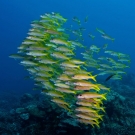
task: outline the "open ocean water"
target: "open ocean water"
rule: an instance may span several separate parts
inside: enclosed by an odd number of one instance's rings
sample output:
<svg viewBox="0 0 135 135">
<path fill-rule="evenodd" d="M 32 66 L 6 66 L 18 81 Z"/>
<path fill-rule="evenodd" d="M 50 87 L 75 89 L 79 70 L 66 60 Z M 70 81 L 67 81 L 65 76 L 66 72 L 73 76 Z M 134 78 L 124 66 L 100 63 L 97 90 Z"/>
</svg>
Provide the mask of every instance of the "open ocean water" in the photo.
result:
<svg viewBox="0 0 135 135">
<path fill-rule="evenodd" d="M 125 0 L 86 0 L 24 0 L 1 0 L 0 3 L 0 65 L 0 135 L 76 135 L 135 135 L 135 55 L 135 1 L 133 0 L 129 1 Z M 73 19 L 75 17 L 79 19 L 81 23 L 81 27 L 85 28 L 83 35 L 84 41 L 79 41 L 89 48 L 92 44 L 96 45 L 100 48 L 102 48 L 104 44 L 108 44 L 107 49 L 126 54 L 130 56 L 130 61 L 129 68 L 122 70 L 127 73 L 122 75 L 122 80 L 110 80 L 104 83 L 106 77 L 102 77 L 101 80 L 107 87 L 110 87 L 110 92 L 107 101 L 104 102 L 106 112 L 100 127 L 91 128 L 92 126 L 83 124 L 81 125 L 76 122 L 68 120 L 70 117 L 67 113 L 56 106 L 51 106 L 49 100 L 45 98 L 43 93 L 39 90 L 33 90 L 34 86 L 34 82 L 33 79 L 29 79 L 29 75 L 24 66 L 18 63 L 21 61 L 9 58 L 10 53 L 11 54 L 17 53 L 17 49 L 28 35 L 27 34 L 31 26 L 31 22 L 35 20 L 39 20 L 41 15 L 54 12 L 58 13 L 68 20 L 68 21 L 65 27 L 73 29 L 77 29 L 78 27 L 76 23 Z M 101 33 L 96 30 L 96 28 L 103 30 L 110 36 L 116 40 L 112 41 L 101 37 Z M 84 51 L 84 49 L 80 48 L 76 50 L 76 54 L 80 59 L 81 57 L 80 53 Z M 94 41 L 87 35 L 90 33 L 95 36 Z M 74 36 L 72 35 L 70 40 L 75 40 Z M 88 20 L 86 23 L 85 20 L 88 16 Z M 99 56 L 97 53 L 97 59 Z"/>
</svg>

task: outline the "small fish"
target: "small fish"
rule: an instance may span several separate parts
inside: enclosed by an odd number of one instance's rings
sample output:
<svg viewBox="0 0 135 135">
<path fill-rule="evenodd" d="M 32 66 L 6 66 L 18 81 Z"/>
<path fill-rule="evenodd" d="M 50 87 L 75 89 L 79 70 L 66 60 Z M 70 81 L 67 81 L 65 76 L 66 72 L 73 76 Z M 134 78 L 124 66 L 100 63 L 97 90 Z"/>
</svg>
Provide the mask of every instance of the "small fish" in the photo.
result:
<svg viewBox="0 0 135 135">
<path fill-rule="evenodd" d="M 97 111 L 91 108 L 85 107 L 77 107 L 75 110 L 79 112 L 84 112 L 89 113 L 89 112 L 97 114 Z"/>
<path fill-rule="evenodd" d="M 62 75 L 61 74 L 59 78 L 58 76 L 58 79 L 64 81 L 68 81 L 72 79 L 68 76 L 69 75 L 63 74 Z"/>
<path fill-rule="evenodd" d="M 18 54 L 12 54 L 8 56 L 11 58 L 18 59 L 23 59 L 25 57 Z"/>
<path fill-rule="evenodd" d="M 77 101 L 76 104 L 79 105 L 87 107 L 99 107 L 99 104 L 95 104 L 91 102 L 81 101 Z"/>
<path fill-rule="evenodd" d="M 59 64 L 63 67 L 76 68 L 80 69 L 80 66 L 73 64 L 75 63 L 69 62 L 62 62 L 64 63 Z"/>
<path fill-rule="evenodd" d="M 25 44 L 26 45 L 35 44 L 35 42 L 30 40 L 26 40 L 22 42 L 23 46 Z"/>
<path fill-rule="evenodd" d="M 83 80 L 83 79 L 86 80 L 91 79 L 96 82 L 96 81 L 95 77 L 98 75 L 92 76 L 84 74 L 77 74 L 73 76 L 72 79 Z"/>
<path fill-rule="evenodd" d="M 26 38 L 32 41 L 43 41 L 44 39 L 32 36 L 30 36 Z"/>
<path fill-rule="evenodd" d="M 71 43 L 62 39 L 56 39 L 58 38 L 50 40 L 51 44 L 52 43 L 63 45 L 69 46 L 70 44 Z"/>
<path fill-rule="evenodd" d="M 43 81 L 45 82 L 41 82 L 43 86 L 42 87 L 48 90 L 50 90 L 54 89 L 54 85 L 49 81 Z"/>
<path fill-rule="evenodd" d="M 104 44 L 103 47 L 104 51 L 108 46 L 108 44 Z"/>
<path fill-rule="evenodd" d="M 19 63 L 25 66 L 36 66 L 38 64 L 36 63 L 28 60 L 24 60 Z"/>
<path fill-rule="evenodd" d="M 77 96 L 79 99 L 82 98 L 86 99 L 85 98 L 87 99 L 92 98 L 100 98 L 106 100 L 107 100 L 106 97 L 106 93 L 104 94 L 100 94 L 92 92 L 88 92 L 81 94 Z"/>
<path fill-rule="evenodd" d="M 47 64 L 53 64 L 58 62 L 55 60 L 53 60 L 49 58 L 47 59 L 42 59 L 38 62 L 40 63 Z"/>
<path fill-rule="evenodd" d="M 45 56 L 49 54 L 44 52 L 38 51 L 31 51 L 25 54 L 36 57 L 37 56 Z"/>
<path fill-rule="evenodd" d="M 79 30 L 74 30 L 71 32 L 77 36 L 82 37 L 82 32 Z"/>
<path fill-rule="evenodd" d="M 80 60 L 75 59 L 71 59 L 70 61 L 75 64 L 84 64 L 86 63 Z"/>
<path fill-rule="evenodd" d="M 68 89 L 70 88 L 66 88 L 62 87 L 64 88 L 60 87 L 62 88 L 56 88 L 55 90 L 65 93 L 69 93 L 76 94 L 76 92 L 72 90 Z"/>
<path fill-rule="evenodd" d="M 110 79 L 117 80 L 121 80 L 122 78 L 122 76 L 120 75 L 115 75 Z"/>
<path fill-rule="evenodd" d="M 62 46 L 60 46 L 55 49 L 56 51 L 65 52 L 69 52 L 73 53 L 73 51 L 69 48 Z"/>
<path fill-rule="evenodd" d="M 79 19 L 77 17 L 73 17 L 72 20 L 78 23 L 79 26 L 81 24 Z"/>
<path fill-rule="evenodd" d="M 89 22 L 88 21 L 88 16 L 86 16 L 84 20 L 85 23 Z"/>
<path fill-rule="evenodd" d="M 74 41 L 70 41 L 72 45 L 77 46 L 84 48 L 85 48 L 84 45 L 83 46 L 80 42 Z"/>
<path fill-rule="evenodd" d="M 41 65 L 37 67 L 34 68 L 38 71 L 48 71 L 53 72 L 54 69 L 51 67 L 49 67 L 45 65 Z"/>
<path fill-rule="evenodd" d="M 65 60 L 69 60 L 70 58 L 63 54 L 59 52 L 55 52 L 51 54 L 50 55 L 56 58 Z"/>
<path fill-rule="evenodd" d="M 90 51 L 91 50 L 94 52 L 98 53 L 100 51 L 100 47 L 99 49 L 96 45 L 91 45 L 90 47 Z"/>
<path fill-rule="evenodd" d="M 98 84 L 98 85 L 100 89 L 110 91 L 110 88 L 107 87 L 101 84 Z"/>
<path fill-rule="evenodd" d="M 87 29 L 85 28 L 81 27 L 80 26 L 79 31 L 85 31 Z"/>
<path fill-rule="evenodd" d="M 130 63 L 130 59 L 127 59 L 121 58 L 117 60 L 121 62 L 126 62 Z"/>
<path fill-rule="evenodd" d="M 76 114 L 77 117 L 88 120 L 97 121 L 97 118 L 95 118 L 82 114 Z"/>
<path fill-rule="evenodd" d="M 44 34 L 37 32 L 28 32 L 28 35 L 33 36 L 42 37 L 43 39 L 44 35 Z"/>
<path fill-rule="evenodd" d="M 61 33 L 55 30 L 48 29 L 44 31 L 47 33 L 57 35 L 61 35 Z"/>
<path fill-rule="evenodd" d="M 112 74 L 106 78 L 105 81 L 105 82 L 109 80 L 115 75 L 117 74 Z"/>
<path fill-rule="evenodd" d="M 77 120 L 82 123 L 88 125 L 86 124 L 90 124 L 94 129 L 94 125 L 96 125 L 99 129 L 99 123 L 96 122 L 92 120 L 88 120 L 80 118 L 77 119 Z"/>
<path fill-rule="evenodd" d="M 70 105 L 66 102 L 60 99 L 56 98 L 52 99 L 51 101 L 56 103 L 65 105 L 69 106 Z"/>
<path fill-rule="evenodd" d="M 63 22 L 66 22 L 67 20 L 67 19 L 63 17 L 58 13 L 56 13 L 52 12 L 52 18 L 55 18 Z"/>
<path fill-rule="evenodd" d="M 92 90 L 90 89 L 94 90 L 99 91 L 100 89 L 93 86 L 77 86 L 73 89 L 76 90 L 85 90 L 83 91 L 88 90 Z"/>
<path fill-rule="evenodd" d="M 95 39 L 95 36 L 91 34 L 87 35 L 93 40 Z"/>
<path fill-rule="evenodd" d="M 98 28 L 95 29 L 101 34 L 105 34 L 105 31 L 102 30 Z"/>
<path fill-rule="evenodd" d="M 54 85 L 61 88 L 70 88 L 70 86 L 66 84 L 62 83 L 55 83 Z"/>
<path fill-rule="evenodd" d="M 53 91 L 49 91 L 45 94 L 50 96 L 53 97 L 59 97 L 63 98 L 65 96 L 63 94 L 57 91 L 55 91 L 51 90 Z"/>
<path fill-rule="evenodd" d="M 114 41 L 115 39 L 106 34 L 104 34 L 100 36 L 103 37 L 105 39 L 111 40 Z"/>
</svg>

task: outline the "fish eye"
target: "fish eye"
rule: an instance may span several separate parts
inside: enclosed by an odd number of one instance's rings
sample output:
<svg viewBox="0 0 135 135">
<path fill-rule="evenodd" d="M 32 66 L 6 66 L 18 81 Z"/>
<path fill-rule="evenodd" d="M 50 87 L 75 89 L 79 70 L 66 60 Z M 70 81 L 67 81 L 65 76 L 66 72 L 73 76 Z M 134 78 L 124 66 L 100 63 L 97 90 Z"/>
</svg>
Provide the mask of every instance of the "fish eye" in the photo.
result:
<svg viewBox="0 0 135 135">
<path fill-rule="evenodd" d="M 81 94 L 78 96 L 83 96 Z"/>
</svg>

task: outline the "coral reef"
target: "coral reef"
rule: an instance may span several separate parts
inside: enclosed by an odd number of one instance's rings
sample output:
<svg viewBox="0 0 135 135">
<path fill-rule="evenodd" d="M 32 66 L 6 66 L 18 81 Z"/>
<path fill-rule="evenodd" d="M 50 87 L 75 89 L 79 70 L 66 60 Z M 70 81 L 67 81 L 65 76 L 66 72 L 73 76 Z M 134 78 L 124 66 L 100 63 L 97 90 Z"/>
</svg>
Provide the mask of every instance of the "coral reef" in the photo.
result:
<svg viewBox="0 0 135 135">
<path fill-rule="evenodd" d="M 123 89 L 123 94 L 125 91 L 125 87 L 121 87 L 125 85 L 124 83 L 122 86 L 122 82 L 118 83 L 119 82 L 113 82 L 107 85 L 110 85 L 112 89 L 113 88 L 107 97 L 108 101 L 104 101 L 105 109 L 106 113 L 103 118 L 104 119 L 102 123 L 100 124 L 100 128 L 97 127 L 93 128 L 89 125 L 82 124 L 77 121 L 73 118 L 70 117 L 62 108 L 58 107 L 58 105 L 53 103 L 49 101 L 48 96 L 42 94 L 38 94 L 34 95 L 26 93 L 19 99 L 14 97 L 12 104 L 16 104 L 7 109 L 6 104 L 2 106 L 1 105 L 0 114 L 0 134 L 3 135 L 43 135 L 41 134 L 48 135 L 66 135 L 64 134 L 73 135 L 75 134 L 80 135 L 134 135 L 135 133 L 135 100 L 128 95 L 120 94 L 119 94 Z M 11 99 L 7 99 L 7 101 L 3 101 L 3 100 L 4 99 L 0 100 L 0 104 L 4 103 L 2 102 L 6 102 L 9 104 L 8 100 L 10 101 Z M 126 84 L 129 90 L 133 91 L 132 86 Z"/>
</svg>

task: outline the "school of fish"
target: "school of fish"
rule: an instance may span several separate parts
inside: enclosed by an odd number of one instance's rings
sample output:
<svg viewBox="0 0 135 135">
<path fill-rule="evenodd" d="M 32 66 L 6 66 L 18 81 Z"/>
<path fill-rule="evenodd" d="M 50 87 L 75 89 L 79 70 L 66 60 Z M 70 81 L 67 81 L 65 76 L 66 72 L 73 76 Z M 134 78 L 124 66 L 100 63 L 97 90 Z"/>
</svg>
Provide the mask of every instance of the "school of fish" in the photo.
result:
<svg viewBox="0 0 135 135">
<path fill-rule="evenodd" d="M 128 56 L 123 54 L 105 50 L 105 54 L 106 53 L 110 55 L 117 56 L 119 62 L 114 61 L 111 57 L 100 57 L 97 59 L 93 59 L 93 53 L 97 53 L 101 50 L 96 46 L 92 44 L 88 50 L 87 46 L 86 52 L 82 53 L 84 60 L 77 59 L 76 56 L 75 51 L 77 47 L 86 48 L 78 41 L 73 41 L 70 39 L 70 35 L 65 32 L 69 31 L 63 27 L 67 19 L 62 17 L 59 13 L 52 13 L 47 13 L 41 16 L 40 20 L 34 21 L 32 22 L 31 27 L 26 38 L 18 48 L 17 54 L 11 54 L 10 57 L 21 60 L 20 64 L 24 66 L 29 73 L 31 77 L 35 82 L 35 86 L 39 88 L 50 98 L 50 102 L 56 104 L 60 107 L 64 109 L 69 115 L 81 123 L 88 124 L 94 127 L 95 126 L 99 127 L 100 122 L 103 120 L 103 116 L 105 111 L 103 104 L 103 100 L 106 100 L 106 96 L 110 89 L 103 85 L 98 83 L 96 79 L 97 76 L 103 74 L 116 74 L 111 78 L 121 78 L 120 74 L 126 73 L 121 69 L 128 67 L 121 62 L 130 62 L 127 60 Z M 87 71 L 87 67 L 93 67 L 103 72 L 93 76 L 92 72 Z M 77 31 L 73 31 L 71 32 L 81 37 L 82 37 L 81 31 L 85 30 L 82 28 Z M 73 17 L 73 21 L 77 22 L 78 25 L 80 25 L 80 21 L 77 17 Z M 103 36 L 107 36 L 102 30 L 97 29 Z M 106 61 L 112 65 L 106 64 L 101 61 Z M 89 35 L 93 40 L 96 36 Z M 86 23 L 88 19 L 88 15 L 85 19 Z M 120 70 L 113 70 L 118 69 Z"/>
</svg>

